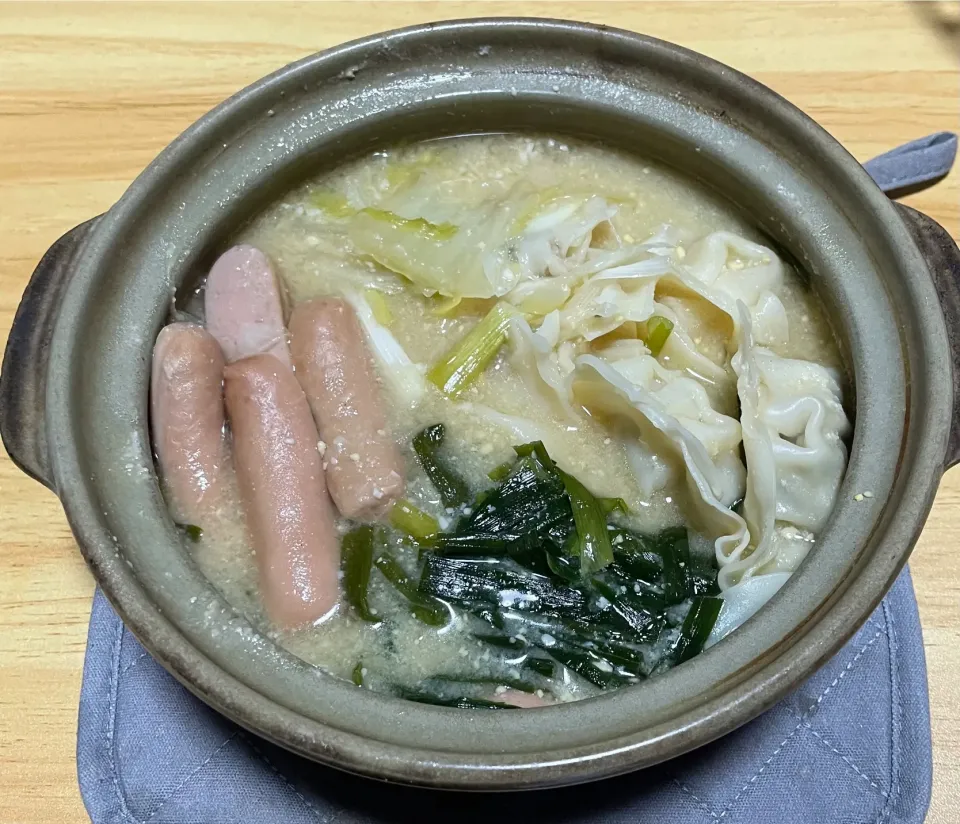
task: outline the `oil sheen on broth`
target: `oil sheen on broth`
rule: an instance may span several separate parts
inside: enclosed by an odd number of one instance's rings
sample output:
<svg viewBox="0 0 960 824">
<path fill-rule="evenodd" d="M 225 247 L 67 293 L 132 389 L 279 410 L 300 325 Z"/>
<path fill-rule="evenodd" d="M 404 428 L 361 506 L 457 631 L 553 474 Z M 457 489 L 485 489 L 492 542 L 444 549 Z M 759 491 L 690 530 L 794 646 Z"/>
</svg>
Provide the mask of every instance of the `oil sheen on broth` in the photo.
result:
<svg viewBox="0 0 960 824">
<path fill-rule="evenodd" d="M 814 295 L 727 203 L 669 169 L 593 145 L 540 136 L 498 135 L 437 140 L 374 154 L 306 183 L 258 216 L 233 240 L 260 250 L 272 264 L 285 294 L 285 312 L 315 298 L 342 297 L 360 318 L 387 413 L 387 431 L 402 455 L 406 501 L 450 533 L 473 514 L 474 496 L 497 485 L 490 471 L 519 462 L 514 446 L 540 441 L 556 466 L 598 499 L 622 499 L 623 509 L 607 514 L 613 549 L 620 553 L 625 534 L 671 537 L 648 593 L 654 602 L 678 583 L 668 578 L 678 570 L 690 587 L 663 603 L 660 629 L 630 637 L 631 613 L 612 630 L 601 621 L 533 608 L 522 620 L 502 617 L 530 606 L 528 592 L 499 591 L 487 606 L 451 603 L 444 626 L 426 624 L 410 599 L 375 565 L 369 576 L 368 602 L 376 620 L 362 620 L 342 597 L 336 611 L 315 625 L 291 630 L 272 626 L 263 609 L 255 551 L 233 475 L 224 474 L 220 502 L 189 546 L 204 574 L 242 614 L 298 656 L 338 677 L 418 700 L 460 706 L 530 705 L 578 699 L 654 674 L 682 660 L 691 604 L 712 615 L 693 651 L 715 642 L 753 614 L 803 560 L 832 509 L 845 465 L 850 425 L 841 407 L 840 355 Z M 505 341 L 470 385 L 458 392 L 440 392 L 429 371 L 497 307 L 506 307 Z M 471 489 L 466 507 L 447 507 L 411 449 L 412 438 L 434 424 L 443 424 L 442 462 Z M 374 554 L 386 551 L 416 583 L 429 541 L 420 546 L 380 515 Z M 619 610 L 610 598 L 638 594 L 628 609 L 644 611 L 641 588 L 631 577 L 609 577 L 623 565 L 619 553 L 613 566 L 596 570 L 591 609 Z M 507 552 L 496 564 L 566 585 L 539 560 L 526 567 Z M 358 526 L 334 513 L 341 537 Z M 683 551 L 678 562 L 671 541 L 684 533 Z M 317 447 L 328 473 L 329 444 Z M 567 645 L 553 629 L 570 630 Z M 693 584 L 687 564 L 704 578 Z M 595 640 L 613 634 L 609 649 Z"/>
</svg>

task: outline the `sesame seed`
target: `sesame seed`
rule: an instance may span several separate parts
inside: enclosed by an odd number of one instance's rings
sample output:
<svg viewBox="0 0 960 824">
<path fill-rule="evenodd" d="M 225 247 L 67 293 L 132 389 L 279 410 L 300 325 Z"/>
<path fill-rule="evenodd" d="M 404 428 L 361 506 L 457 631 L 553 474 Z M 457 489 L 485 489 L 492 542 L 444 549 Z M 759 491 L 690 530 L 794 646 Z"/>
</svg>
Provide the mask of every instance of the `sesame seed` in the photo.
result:
<svg viewBox="0 0 960 824">
<path fill-rule="evenodd" d="M 359 453 L 350 453 L 349 457 L 352 461 L 356 463 L 360 461 L 360 457 Z"/>
<path fill-rule="evenodd" d="M 874 496 L 873 495 L 872 491 L 865 491 L 862 495 L 866 498 L 871 498 Z"/>
<path fill-rule="evenodd" d="M 854 497 L 854 500 L 858 502 L 862 501 L 864 499 L 864 495 L 860 493 L 856 493 Z"/>
</svg>

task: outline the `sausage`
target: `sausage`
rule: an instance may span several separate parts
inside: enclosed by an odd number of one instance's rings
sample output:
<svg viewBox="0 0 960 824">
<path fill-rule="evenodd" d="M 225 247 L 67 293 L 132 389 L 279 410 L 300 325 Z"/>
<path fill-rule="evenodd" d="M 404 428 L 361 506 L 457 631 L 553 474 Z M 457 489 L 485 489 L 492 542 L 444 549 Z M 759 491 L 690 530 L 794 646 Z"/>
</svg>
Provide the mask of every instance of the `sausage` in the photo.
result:
<svg viewBox="0 0 960 824">
<path fill-rule="evenodd" d="M 227 250 L 214 264 L 207 279 L 205 294 L 206 327 L 221 345 L 227 363 L 252 355 L 270 353 L 289 367 L 290 361 L 284 318 L 282 294 L 270 262 L 264 253 L 250 245 L 240 245 Z"/>
<path fill-rule="evenodd" d="M 402 495 L 404 487 L 402 455 L 388 433 L 383 401 L 374 368 L 358 321 L 351 307 L 340 299 L 324 298 L 305 302 L 295 308 L 290 320 L 291 353 L 296 374 L 307 396 L 325 447 L 326 477 L 331 496 L 344 517 L 352 519 L 378 518 L 384 516 L 393 502 Z"/>
<path fill-rule="evenodd" d="M 219 503 L 221 477 L 226 461 L 224 434 L 224 410 L 222 390 L 223 355 L 215 339 L 198 324 L 182 322 L 163 327 L 154 346 L 151 381 L 151 421 L 154 446 L 172 514 L 177 521 L 202 526 Z"/>
<path fill-rule="evenodd" d="M 489 696 L 489 700 L 507 704 L 520 708 L 538 708 L 550 706 L 553 702 L 542 697 L 511 688 L 509 688 L 501 693 L 495 693 L 491 696 Z"/>
<path fill-rule="evenodd" d="M 328 614 L 338 602 L 339 545 L 334 520 L 334 511 L 325 487 L 316 430 L 306 398 L 291 370 L 271 355 L 256 355 L 231 363 L 224 371 L 226 407 L 233 433 L 234 461 L 248 528 L 251 534 L 258 561 L 263 598 L 269 618 L 281 627 L 292 628 L 314 622 Z"/>
</svg>

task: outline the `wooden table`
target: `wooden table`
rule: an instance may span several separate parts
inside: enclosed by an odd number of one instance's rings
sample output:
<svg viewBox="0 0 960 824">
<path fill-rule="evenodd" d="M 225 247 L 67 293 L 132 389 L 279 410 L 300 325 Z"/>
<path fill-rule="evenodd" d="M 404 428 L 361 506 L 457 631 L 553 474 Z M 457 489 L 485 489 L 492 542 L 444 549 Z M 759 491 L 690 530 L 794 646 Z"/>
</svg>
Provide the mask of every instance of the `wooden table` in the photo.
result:
<svg viewBox="0 0 960 824">
<path fill-rule="evenodd" d="M 134 176 L 179 132 L 230 93 L 285 64 L 320 49 L 379 30 L 440 18 L 517 14 L 578 18 L 637 30 L 686 45 L 755 76 L 806 110 L 862 160 L 904 141 L 941 129 L 957 129 L 960 11 L 954 3 L 924 7 L 895 4 L 533 2 L 352 2 L 306 4 L 264 4 L 44 4 L 0 5 L 0 343 L 4 342 L 19 298 L 36 261 L 62 232 L 113 204 Z M 86 821 L 75 775 L 75 727 L 92 580 L 80 558 L 56 497 L 20 473 L 4 455 L 0 468 L 0 824 Z M 931 822 L 956 822 L 960 813 L 960 598 L 960 471 L 946 476 L 912 564 L 923 622 L 930 682 L 935 768 Z M 958 235 L 960 174 L 955 173 L 936 188 L 908 200 Z"/>
</svg>

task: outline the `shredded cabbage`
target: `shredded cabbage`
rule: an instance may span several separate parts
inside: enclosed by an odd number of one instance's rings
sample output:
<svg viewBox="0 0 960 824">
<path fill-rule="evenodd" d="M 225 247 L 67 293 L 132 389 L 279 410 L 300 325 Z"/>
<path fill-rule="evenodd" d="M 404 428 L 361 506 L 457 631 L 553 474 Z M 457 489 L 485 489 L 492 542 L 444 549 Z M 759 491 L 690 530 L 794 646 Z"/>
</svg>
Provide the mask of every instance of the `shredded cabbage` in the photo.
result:
<svg viewBox="0 0 960 824">
<path fill-rule="evenodd" d="M 350 220 L 349 235 L 357 250 L 429 292 L 455 297 L 486 298 L 505 295 L 523 282 L 551 275 L 563 275 L 567 268 L 582 263 L 595 228 L 613 217 L 617 209 L 600 196 L 564 197 L 543 202 L 541 196 L 531 192 L 527 186 L 515 186 L 503 197 L 492 198 L 467 209 L 447 206 L 442 200 L 425 209 L 416 186 L 409 190 L 401 189 L 376 207 L 364 207 Z M 446 212 L 441 221 L 435 215 Z"/>
</svg>

